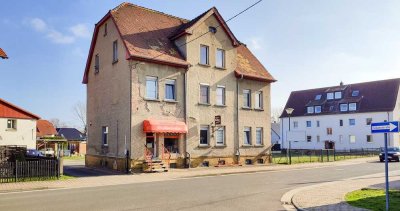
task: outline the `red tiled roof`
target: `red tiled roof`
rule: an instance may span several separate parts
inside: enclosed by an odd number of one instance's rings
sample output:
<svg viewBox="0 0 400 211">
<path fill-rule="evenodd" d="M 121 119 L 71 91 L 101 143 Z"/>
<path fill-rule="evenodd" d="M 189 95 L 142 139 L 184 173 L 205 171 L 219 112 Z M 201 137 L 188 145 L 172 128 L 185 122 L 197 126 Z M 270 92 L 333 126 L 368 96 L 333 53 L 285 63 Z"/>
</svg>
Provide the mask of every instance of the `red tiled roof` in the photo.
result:
<svg viewBox="0 0 400 211">
<path fill-rule="evenodd" d="M 8 57 L 4 50 L 1 48 L 0 49 L 0 58 L 4 59 L 8 59 Z"/>
<path fill-rule="evenodd" d="M 374 112 L 384 112 L 393 111 L 396 105 L 397 97 L 400 90 L 400 78 L 393 79 L 351 84 L 313 89 L 297 91 L 293 91 L 290 95 L 285 107 L 285 108 L 293 108 L 294 110 L 291 116 L 293 117 L 300 116 L 308 116 L 321 115 L 340 114 Z M 356 111 L 340 112 L 340 103 L 357 103 L 357 107 Z M 342 91 L 342 98 L 339 100 L 326 100 L 326 93 L 334 91 Z M 321 113 L 315 114 L 308 114 L 306 110 L 307 106 L 315 106 L 318 105 L 322 107 Z M 280 117 L 288 117 L 288 116 L 284 109 Z M 352 96 L 352 91 L 359 91 L 358 96 Z M 315 100 L 316 95 L 321 95 L 321 100 Z"/>
<path fill-rule="evenodd" d="M 237 49 L 237 66 L 235 71 L 235 75 L 238 77 L 242 77 L 247 79 L 265 81 L 270 82 L 274 82 L 276 81 L 263 65 L 260 62 L 251 52 L 245 45 L 241 44 Z"/>
<path fill-rule="evenodd" d="M 213 14 L 219 22 L 221 27 L 227 34 L 230 38 L 233 46 L 238 46 L 238 57 L 241 61 L 235 73 L 248 79 L 272 82 L 276 81 L 268 72 L 252 53 L 237 40 L 215 7 L 214 7 L 190 21 L 153 10 L 128 3 L 123 3 L 118 6 L 107 13 L 96 25 L 94 32 L 83 79 L 85 85 L 88 81 L 88 74 L 90 67 L 94 48 L 97 39 L 99 28 L 104 22 L 111 18 L 115 24 L 120 35 L 127 53 L 126 59 L 133 59 L 141 61 L 151 62 L 183 68 L 188 68 L 190 64 L 185 59 L 180 53 L 173 40 L 185 34 L 191 34 L 191 29 Z"/>
<path fill-rule="evenodd" d="M 0 118 L 8 118 L 27 119 L 40 119 L 40 117 L 29 112 L 10 103 L 0 98 Z"/>
<path fill-rule="evenodd" d="M 57 132 L 53 124 L 46 120 L 38 120 L 37 123 L 37 137 L 42 137 L 46 136 L 57 135 Z"/>
</svg>

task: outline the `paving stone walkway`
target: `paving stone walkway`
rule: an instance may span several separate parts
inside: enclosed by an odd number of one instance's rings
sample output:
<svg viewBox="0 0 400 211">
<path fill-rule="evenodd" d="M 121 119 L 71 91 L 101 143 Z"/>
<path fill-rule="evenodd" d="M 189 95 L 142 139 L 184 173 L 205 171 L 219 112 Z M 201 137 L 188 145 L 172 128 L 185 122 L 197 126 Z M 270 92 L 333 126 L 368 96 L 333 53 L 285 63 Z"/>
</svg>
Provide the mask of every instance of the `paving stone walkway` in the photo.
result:
<svg viewBox="0 0 400 211">
<path fill-rule="evenodd" d="M 181 179 L 196 177 L 213 176 L 218 175 L 229 174 L 248 173 L 270 171 L 291 171 L 296 169 L 315 168 L 320 168 L 332 166 L 336 166 L 351 165 L 359 163 L 371 162 L 376 161 L 376 158 L 361 158 L 357 159 L 349 160 L 325 163 L 311 163 L 291 165 L 260 165 L 248 166 L 226 167 L 216 167 L 185 169 L 170 169 L 170 172 L 162 173 L 145 173 L 129 175 L 109 175 L 99 176 L 81 177 L 67 180 L 49 181 L 22 182 L 18 183 L 6 183 L 0 184 L 0 194 L 3 193 L 34 190 L 53 189 L 73 188 L 94 187 L 112 185 L 117 185 L 161 181 Z"/>
<path fill-rule="evenodd" d="M 353 207 L 346 203 L 344 198 L 346 193 L 368 187 L 369 188 L 377 188 L 382 189 L 385 187 L 384 182 L 384 173 L 376 174 L 339 181 L 332 182 L 321 184 L 300 188 L 292 197 L 292 203 L 297 209 L 302 210 L 308 210 L 312 211 L 316 210 L 321 211 L 356 211 L 367 210 L 364 209 Z M 390 184 L 390 189 L 400 189 L 400 171 L 392 171 L 389 178 Z"/>
</svg>

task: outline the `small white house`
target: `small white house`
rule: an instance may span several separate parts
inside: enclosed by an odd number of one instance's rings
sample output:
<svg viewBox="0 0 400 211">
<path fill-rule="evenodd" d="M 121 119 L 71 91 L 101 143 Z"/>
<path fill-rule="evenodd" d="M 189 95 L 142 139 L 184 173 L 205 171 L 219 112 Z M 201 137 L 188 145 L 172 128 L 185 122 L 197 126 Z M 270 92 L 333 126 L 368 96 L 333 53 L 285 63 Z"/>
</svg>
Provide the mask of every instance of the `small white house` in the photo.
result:
<svg viewBox="0 0 400 211">
<path fill-rule="evenodd" d="M 283 148 L 288 148 L 290 143 L 292 149 L 336 149 L 341 150 L 369 148 L 379 148 L 384 146 L 384 134 L 371 134 L 371 122 L 396 121 L 400 121 L 400 95 L 399 91 L 400 79 L 385 80 L 345 85 L 342 83 L 338 86 L 313 89 L 309 90 L 295 91 L 291 93 L 281 117 L 282 130 L 281 133 Z M 390 133 L 388 138 L 390 146 L 399 146 L 400 137 L 399 133 Z M 288 113 L 293 109 L 292 114 Z"/>
<path fill-rule="evenodd" d="M 36 149 L 36 122 L 40 117 L 18 107 L 0 98 L 0 146 L 9 145 L 14 145 L 25 146 L 29 149 Z"/>
</svg>

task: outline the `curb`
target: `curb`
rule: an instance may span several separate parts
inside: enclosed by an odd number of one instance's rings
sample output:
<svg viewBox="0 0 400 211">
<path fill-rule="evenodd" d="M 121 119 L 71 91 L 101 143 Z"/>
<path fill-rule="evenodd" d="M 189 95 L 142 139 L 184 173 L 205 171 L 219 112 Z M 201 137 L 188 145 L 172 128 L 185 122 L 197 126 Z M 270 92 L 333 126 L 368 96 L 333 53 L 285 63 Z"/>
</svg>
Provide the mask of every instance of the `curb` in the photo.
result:
<svg viewBox="0 0 400 211">
<path fill-rule="evenodd" d="M 384 173 L 377 173 L 375 174 L 367 175 L 350 178 L 345 179 L 337 181 L 328 182 L 302 187 L 296 188 L 291 190 L 287 192 L 281 197 L 281 201 L 282 205 L 286 210 L 291 210 L 289 211 L 296 210 L 302 211 L 306 211 L 308 210 L 303 208 L 296 205 L 293 201 L 294 196 L 300 192 L 303 191 L 323 186 L 330 185 L 338 183 L 347 182 L 352 180 L 361 179 L 367 179 L 371 177 L 378 176 L 384 176 Z M 400 171 L 398 170 L 394 170 L 396 171 L 392 171 L 392 173 L 399 173 Z"/>
</svg>

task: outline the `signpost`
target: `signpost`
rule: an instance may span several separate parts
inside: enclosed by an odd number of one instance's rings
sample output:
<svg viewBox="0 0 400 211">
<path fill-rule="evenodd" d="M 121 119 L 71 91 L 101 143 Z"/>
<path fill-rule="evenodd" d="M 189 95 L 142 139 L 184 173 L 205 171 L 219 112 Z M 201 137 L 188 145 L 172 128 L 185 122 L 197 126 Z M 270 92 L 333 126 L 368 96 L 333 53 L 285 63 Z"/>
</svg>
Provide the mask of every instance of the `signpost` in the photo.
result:
<svg viewBox="0 0 400 211">
<path fill-rule="evenodd" d="M 371 133 L 384 133 L 384 138 L 385 154 L 384 159 L 385 157 L 385 176 L 386 196 L 386 210 L 388 211 L 389 209 L 389 190 L 388 171 L 388 156 L 387 152 L 388 142 L 388 133 L 399 133 L 399 125 L 400 125 L 398 121 L 394 121 L 396 122 L 386 122 L 372 123 L 371 126 Z"/>
</svg>

